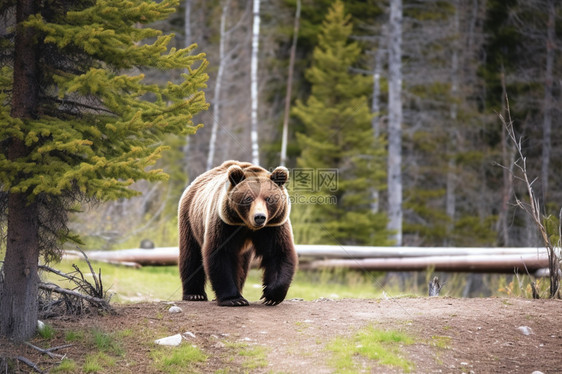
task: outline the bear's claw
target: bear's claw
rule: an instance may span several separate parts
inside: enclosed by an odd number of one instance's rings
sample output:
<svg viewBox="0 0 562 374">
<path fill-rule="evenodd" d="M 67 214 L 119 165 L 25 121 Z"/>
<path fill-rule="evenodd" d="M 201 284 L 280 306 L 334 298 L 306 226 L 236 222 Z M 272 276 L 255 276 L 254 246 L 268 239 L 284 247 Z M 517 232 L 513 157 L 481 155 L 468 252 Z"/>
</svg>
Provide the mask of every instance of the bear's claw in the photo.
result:
<svg viewBox="0 0 562 374">
<path fill-rule="evenodd" d="M 207 301 L 208 299 L 206 295 L 198 294 L 192 294 L 188 295 L 184 295 L 183 298 L 184 301 Z"/>
<path fill-rule="evenodd" d="M 273 306 L 277 305 L 282 302 L 281 301 L 271 300 L 267 299 L 263 301 L 262 304 L 269 306 Z"/>
<path fill-rule="evenodd" d="M 226 300 L 220 301 L 218 300 L 217 302 L 219 306 L 227 306 L 234 307 L 243 306 L 247 306 L 250 304 L 249 303 L 245 298 L 241 297 L 239 298 Z"/>
</svg>

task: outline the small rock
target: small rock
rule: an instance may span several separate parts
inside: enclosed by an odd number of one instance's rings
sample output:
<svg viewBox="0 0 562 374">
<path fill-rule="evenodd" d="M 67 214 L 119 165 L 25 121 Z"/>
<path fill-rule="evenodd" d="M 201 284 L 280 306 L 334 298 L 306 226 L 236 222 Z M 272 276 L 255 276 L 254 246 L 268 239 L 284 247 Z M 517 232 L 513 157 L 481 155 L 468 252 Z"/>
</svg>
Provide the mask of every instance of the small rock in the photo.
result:
<svg viewBox="0 0 562 374">
<path fill-rule="evenodd" d="M 168 313 L 181 313 L 184 311 L 181 308 L 175 305 L 173 306 L 171 306 L 168 311 L 170 312 Z"/>
<path fill-rule="evenodd" d="M 40 320 L 38 320 L 37 323 L 37 330 L 40 332 L 44 330 L 45 328 L 45 323 Z"/>
<path fill-rule="evenodd" d="M 539 371 L 534 371 L 530 374 L 545 374 L 543 372 Z"/>
<path fill-rule="evenodd" d="M 531 328 L 527 326 L 521 326 L 517 328 L 522 334 L 527 336 L 533 334 L 533 332 Z"/>
<path fill-rule="evenodd" d="M 191 333 L 193 332 L 187 331 L 183 333 L 183 337 L 185 338 L 189 337 L 194 338 L 196 338 L 195 334 Z"/>
<path fill-rule="evenodd" d="M 155 343 L 159 345 L 170 346 L 177 346 L 181 344 L 182 340 L 182 336 L 181 334 L 177 334 L 175 335 L 155 340 Z"/>
</svg>

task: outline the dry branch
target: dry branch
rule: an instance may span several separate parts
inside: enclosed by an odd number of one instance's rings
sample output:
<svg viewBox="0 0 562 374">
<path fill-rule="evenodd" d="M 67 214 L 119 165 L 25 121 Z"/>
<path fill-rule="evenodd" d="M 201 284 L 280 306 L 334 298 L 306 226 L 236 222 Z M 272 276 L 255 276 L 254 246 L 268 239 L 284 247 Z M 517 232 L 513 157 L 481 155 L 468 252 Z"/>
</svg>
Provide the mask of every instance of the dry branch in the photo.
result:
<svg viewBox="0 0 562 374">
<path fill-rule="evenodd" d="M 26 345 L 40 352 L 40 353 L 48 355 L 51 358 L 58 359 L 62 359 L 66 357 L 66 355 L 62 355 L 53 353 L 52 352 L 57 350 L 67 348 L 72 346 L 72 344 L 70 344 L 54 347 L 47 349 L 43 349 L 32 344 L 28 342 L 25 342 Z"/>
<path fill-rule="evenodd" d="M 112 309 L 107 300 L 92 296 L 83 294 L 78 292 L 62 288 L 54 284 L 40 283 L 39 288 L 44 290 L 61 294 L 76 297 L 88 301 L 92 305 L 96 307 L 105 311 L 112 312 Z"/>
<path fill-rule="evenodd" d="M 39 373 L 44 373 L 44 371 L 40 370 L 35 363 L 34 363 L 28 359 L 22 356 L 17 356 L 16 359 L 21 362 L 32 368 L 33 370 Z"/>
<path fill-rule="evenodd" d="M 513 122 L 511 118 L 508 98 L 506 94 L 505 98 L 508 118 L 507 121 L 500 113 L 499 117 L 509 137 L 514 144 L 519 157 L 519 159 L 514 162 L 513 166 L 520 171 L 521 175 L 519 179 L 523 181 L 526 187 L 530 202 L 526 204 L 515 195 L 516 205 L 525 211 L 531 217 L 539 232 L 548 254 L 548 262 L 550 286 L 550 298 L 560 297 L 559 291 L 560 283 L 560 259 L 556 249 L 560 250 L 560 236 L 557 244 L 558 248 L 555 247 L 550 240 L 548 233 L 543 223 L 545 218 L 540 211 L 540 205 L 539 198 L 536 197 L 532 186 L 535 180 L 531 181 L 528 176 L 527 169 L 526 158 L 522 151 L 521 138 L 517 138 L 513 126 Z M 562 228 L 559 227 L 559 233 L 562 232 Z M 562 226 L 562 220 L 558 223 Z M 562 217 L 562 209 L 561 211 L 561 219 Z"/>
</svg>

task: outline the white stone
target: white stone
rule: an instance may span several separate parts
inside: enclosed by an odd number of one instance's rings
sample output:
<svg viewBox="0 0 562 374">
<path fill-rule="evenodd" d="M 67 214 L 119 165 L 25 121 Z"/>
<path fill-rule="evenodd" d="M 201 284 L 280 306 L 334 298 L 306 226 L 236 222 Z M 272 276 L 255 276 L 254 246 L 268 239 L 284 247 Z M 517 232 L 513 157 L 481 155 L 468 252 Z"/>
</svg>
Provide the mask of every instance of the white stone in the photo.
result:
<svg viewBox="0 0 562 374">
<path fill-rule="evenodd" d="M 168 311 L 170 312 L 168 313 L 181 313 L 184 311 L 181 308 L 175 305 L 173 306 L 171 306 Z"/>
<path fill-rule="evenodd" d="M 528 335 L 533 334 L 533 332 L 531 328 L 527 326 L 522 326 L 518 327 L 518 329 L 522 334 L 527 336 Z"/>
<path fill-rule="evenodd" d="M 196 338 L 195 334 L 191 333 L 193 332 L 187 331 L 183 333 L 183 337 L 185 338 L 189 337 L 194 338 Z"/>
<path fill-rule="evenodd" d="M 182 340 L 182 335 L 180 334 L 175 334 L 177 335 L 170 336 L 156 340 L 155 339 L 155 343 L 159 345 L 170 346 L 177 346 L 181 344 Z"/>
</svg>

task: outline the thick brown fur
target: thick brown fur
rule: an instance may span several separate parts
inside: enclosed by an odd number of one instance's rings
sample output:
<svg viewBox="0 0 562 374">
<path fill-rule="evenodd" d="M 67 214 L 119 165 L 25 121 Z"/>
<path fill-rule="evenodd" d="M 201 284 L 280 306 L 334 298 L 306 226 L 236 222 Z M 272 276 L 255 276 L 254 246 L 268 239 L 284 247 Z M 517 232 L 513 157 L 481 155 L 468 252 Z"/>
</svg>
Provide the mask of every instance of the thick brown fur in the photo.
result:
<svg viewBox="0 0 562 374">
<path fill-rule="evenodd" d="M 260 167 L 247 162 L 229 161 L 199 176 L 184 192 L 180 200 L 178 212 L 179 230 L 179 267 L 183 290 L 183 300 L 206 301 L 205 283 L 208 278 L 216 295 L 217 303 L 222 306 L 244 306 L 250 304 L 241 294 L 252 258 L 259 258 L 263 272 L 263 293 L 262 298 L 267 305 L 276 305 L 283 301 L 294 276 L 298 260 L 294 246 L 292 230 L 289 218 L 290 202 L 284 185 L 288 179 L 288 170 L 281 166 L 271 173 Z"/>
</svg>

